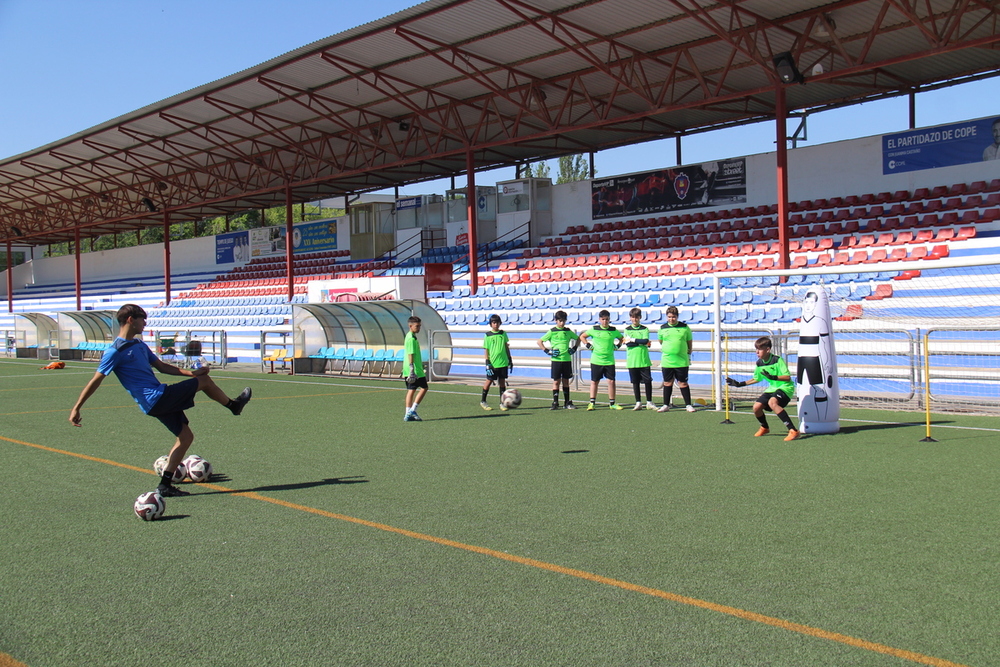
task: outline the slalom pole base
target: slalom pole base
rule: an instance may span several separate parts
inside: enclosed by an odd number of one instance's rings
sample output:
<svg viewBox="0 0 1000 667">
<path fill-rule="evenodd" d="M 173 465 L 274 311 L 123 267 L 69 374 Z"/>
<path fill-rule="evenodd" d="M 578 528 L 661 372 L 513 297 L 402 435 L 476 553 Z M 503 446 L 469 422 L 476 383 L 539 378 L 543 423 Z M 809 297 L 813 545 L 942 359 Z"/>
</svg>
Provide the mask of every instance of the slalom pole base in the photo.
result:
<svg viewBox="0 0 1000 667">
<path fill-rule="evenodd" d="M 933 442 L 937 442 L 939 441 L 935 439 L 928 436 L 920 440 L 920 442 L 930 443 Z"/>
</svg>

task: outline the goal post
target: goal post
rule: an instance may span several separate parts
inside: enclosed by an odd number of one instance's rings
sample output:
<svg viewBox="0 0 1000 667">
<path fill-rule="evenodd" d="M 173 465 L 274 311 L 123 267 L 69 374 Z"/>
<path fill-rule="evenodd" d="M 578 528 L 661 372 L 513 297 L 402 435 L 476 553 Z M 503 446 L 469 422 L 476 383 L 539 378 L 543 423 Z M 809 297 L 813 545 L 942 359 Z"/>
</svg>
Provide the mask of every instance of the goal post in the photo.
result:
<svg viewBox="0 0 1000 667">
<path fill-rule="evenodd" d="M 764 335 L 772 338 L 775 353 L 785 358 L 794 376 L 797 363 L 803 298 L 808 290 L 822 285 L 829 298 L 838 371 L 841 406 L 912 410 L 960 411 L 1000 415 L 1000 259 L 981 255 L 928 261 L 832 266 L 802 269 L 718 273 L 713 275 L 713 387 L 717 408 L 721 410 L 728 395 L 730 406 L 750 402 L 761 393 L 761 384 L 745 388 L 727 387 L 724 381 L 726 374 L 747 380 L 755 366 L 754 340 Z"/>
</svg>

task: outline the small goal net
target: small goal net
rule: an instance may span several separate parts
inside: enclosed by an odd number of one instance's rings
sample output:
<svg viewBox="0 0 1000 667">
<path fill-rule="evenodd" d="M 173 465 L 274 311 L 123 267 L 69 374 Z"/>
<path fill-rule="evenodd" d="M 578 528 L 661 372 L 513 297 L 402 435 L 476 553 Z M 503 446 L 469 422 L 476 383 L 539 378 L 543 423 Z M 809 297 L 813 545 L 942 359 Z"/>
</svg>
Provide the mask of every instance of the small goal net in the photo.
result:
<svg viewBox="0 0 1000 667">
<path fill-rule="evenodd" d="M 755 366 L 754 342 L 763 335 L 772 338 L 775 353 L 784 357 L 795 374 L 803 296 L 809 289 L 821 284 L 829 296 L 837 361 L 841 406 L 964 412 L 1000 414 L 1000 263 L 994 258 L 971 257 L 919 263 L 901 263 L 715 275 L 715 357 L 718 373 L 716 388 L 720 406 L 727 395 L 732 405 L 753 401 L 761 392 L 761 384 L 745 388 L 724 388 L 723 377 L 749 378 Z"/>
</svg>

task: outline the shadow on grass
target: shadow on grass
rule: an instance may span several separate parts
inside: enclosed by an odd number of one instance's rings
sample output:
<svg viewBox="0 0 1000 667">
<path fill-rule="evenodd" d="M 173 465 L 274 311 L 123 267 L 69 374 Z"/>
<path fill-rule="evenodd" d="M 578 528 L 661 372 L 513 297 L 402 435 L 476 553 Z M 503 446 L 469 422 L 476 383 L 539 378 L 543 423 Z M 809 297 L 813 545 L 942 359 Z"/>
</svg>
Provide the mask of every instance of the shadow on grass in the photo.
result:
<svg viewBox="0 0 1000 667">
<path fill-rule="evenodd" d="M 842 426 L 839 433 L 855 433 L 878 430 L 902 428 L 910 428 L 916 426 L 924 426 L 926 422 L 902 422 L 898 423 L 891 423 L 869 424 Z M 939 420 L 937 421 L 931 421 L 931 425 L 937 425 L 950 424 L 955 423 L 951 420 Z"/>
<path fill-rule="evenodd" d="M 560 453 L 564 454 L 574 454 L 589 453 L 590 450 L 583 449 L 580 449 L 576 450 L 565 450 Z"/>
<path fill-rule="evenodd" d="M 357 484 L 368 483 L 368 480 L 360 476 L 329 478 L 313 481 L 288 484 L 265 485 L 252 488 L 226 490 L 220 491 L 210 491 L 203 493 L 193 493 L 190 495 L 202 495 L 225 494 L 294 490 L 321 487 L 322 486 Z"/>
<path fill-rule="evenodd" d="M 181 515 L 165 515 L 156 520 L 157 522 L 168 521 L 178 519 L 185 519 L 190 517 L 190 515 L 179 514 Z"/>
</svg>

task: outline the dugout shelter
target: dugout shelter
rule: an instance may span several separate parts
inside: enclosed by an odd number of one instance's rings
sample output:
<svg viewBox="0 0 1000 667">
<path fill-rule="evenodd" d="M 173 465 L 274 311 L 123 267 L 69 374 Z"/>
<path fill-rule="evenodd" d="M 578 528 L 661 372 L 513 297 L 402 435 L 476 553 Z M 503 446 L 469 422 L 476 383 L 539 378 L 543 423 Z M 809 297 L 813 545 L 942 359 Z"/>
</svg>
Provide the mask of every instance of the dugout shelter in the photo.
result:
<svg viewBox="0 0 1000 667">
<path fill-rule="evenodd" d="M 447 326 L 439 313 L 426 303 L 414 300 L 375 300 L 371 301 L 294 305 L 292 314 L 295 348 L 302 355 L 292 360 L 293 373 L 325 373 L 389 376 L 401 372 L 404 337 L 409 330 L 408 318 L 415 315 L 423 321 L 419 338 L 426 365 L 432 357 L 438 373 L 447 374 L 451 360 L 451 338 Z M 441 349 L 436 355 L 431 342 Z"/>
<path fill-rule="evenodd" d="M 118 329 L 115 320 L 116 311 L 106 310 L 92 310 L 88 311 L 64 311 L 57 313 L 58 332 L 59 360 L 82 359 L 102 354 L 104 350 L 115 337 Z"/>
</svg>

